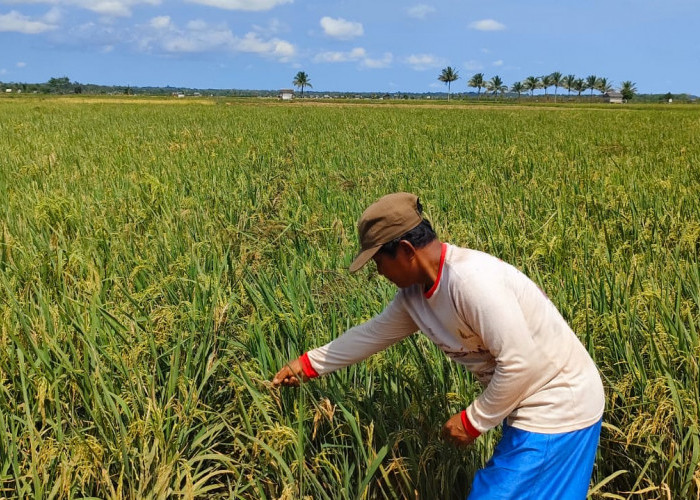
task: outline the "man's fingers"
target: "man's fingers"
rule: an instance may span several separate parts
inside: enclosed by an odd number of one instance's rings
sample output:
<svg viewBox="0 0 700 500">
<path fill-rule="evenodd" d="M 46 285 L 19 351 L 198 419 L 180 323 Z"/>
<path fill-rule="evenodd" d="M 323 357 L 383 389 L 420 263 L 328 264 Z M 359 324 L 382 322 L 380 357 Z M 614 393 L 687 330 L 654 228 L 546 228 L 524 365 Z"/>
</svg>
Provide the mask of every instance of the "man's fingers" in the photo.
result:
<svg viewBox="0 0 700 500">
<path fill-rule="evenodd" d="M 443 428 L 443 430 L 442 435 L 445 440 L 453 442 L 459 437 L 452 429 L 448 428 Z"/>
<path fill-rule="evenodd" d="M 275 386 L 285 385 L 283 386 L 299 386 L 301 381 L 306 379 L 303 376 L 300 368 L 293 367 L 293 362 L 282 367 L 272 380 L 272 384 Z"/>
<path fill-rule="evenodd" d="M 294 375 L 291 371 L 286 368 L 282 370 L 273 378 L 272 383 L 274 386 L 278 386 L 282 385 L 287 386 L 300 386 L 300 381 L 298 377 Z"/>
<path fill-rule="evenodd" d="M 285 383 L 286 380 L 292 375 L 293 375 L 287 366 L 286 366 L 277 372 L 272 381 L 273 385 L 278 386 Z"/>
<path fill-rule="evenodd" d="M 442 427 L 442 431 L 441 433 L 444 440 L 460 448 L 468 445 L 474 440 L 467 435 L 462 426 L 461 419 L 453 417 Z"/>
</svg>

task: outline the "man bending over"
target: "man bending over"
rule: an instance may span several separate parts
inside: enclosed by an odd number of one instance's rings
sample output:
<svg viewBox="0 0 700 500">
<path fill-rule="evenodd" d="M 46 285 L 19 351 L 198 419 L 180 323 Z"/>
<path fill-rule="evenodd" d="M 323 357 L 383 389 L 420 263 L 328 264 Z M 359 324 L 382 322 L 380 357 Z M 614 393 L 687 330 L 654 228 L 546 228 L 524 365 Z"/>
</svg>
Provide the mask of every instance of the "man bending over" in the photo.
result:
<svg viewBox="0 0 700 500">
<path fill-rule="evenodd" d="M 349 268 L 352 273 L 374 259 L 378 272 L 400 288 L 395 297 L 383 312 L 361 325 L 355 326 L 330 343 L 312 350 L 282 368 L 274 377 L 273 384 L 292 386 L 358 362 L 420 330 L 454 361 L 463 365 L 485 386 L 483 392 L 463 411 L 450 418 L 443 426 L 443 436 L 457 445 L 469 445 L 482 434 L 502 423 L 503 435 L 487 465 L 476 473 L 468 499 L 556 499 L 577 500 L 586 498 L 600 433 L 604 402 L 603 386 L 594 362 L 552 302 L 529 278 L 512 266 L 489 254 L 440 242 L 428 221 L 422 218 L 422 209 L 417 197 L 407 192 L 385 195 L 365 210 L 357 224 L 362 249 Z"/>
</svg>

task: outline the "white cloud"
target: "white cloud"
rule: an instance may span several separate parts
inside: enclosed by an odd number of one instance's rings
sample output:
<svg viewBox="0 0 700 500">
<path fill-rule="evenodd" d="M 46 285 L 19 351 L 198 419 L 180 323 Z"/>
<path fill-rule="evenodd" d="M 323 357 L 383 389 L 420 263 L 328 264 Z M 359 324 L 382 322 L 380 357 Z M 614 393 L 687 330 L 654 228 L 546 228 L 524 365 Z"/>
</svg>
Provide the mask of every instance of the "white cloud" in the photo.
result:
<svg viewBox="0 0 700 500">
<path fill-rule="evenodd" d="M 366 56 L 366 52 L 364 48 L 358 47 L 346 52 L 338 51 L 333 51 L 321 52 L 314 57 L 314 62 L 331 63 L 336 63 L 358 61 Z"/>
<path fill-rule="evenodd" d="M 230 10 L 255 11 L 267 11 L 279 5 L 293 2 L 293 0 L 187 0 L 188 2 L 193 3 Z"/>
<path fill-rule="evenodd" d="M 43 21 L 49 24 L 58 24 L 63 18 L 61 9 L 56 7 L 52 7 L 42 18 L 42 22 Z"/>
<path fill-rule="evenodd" d="M 129 17 L 132 13 L 132 7 L 140 4 L 153 5 L 160 5 L 161 0 L 5 0 L 5 3 L 24 4 L 34 4 L 41 3 L 59 6 L 73 6 L 83 8 L 102 15 L 110 17 Z"/>
<path fill-rule="evenodd" d="M 27 66 L 26 62 L 17 62 L 16 65 L 17 68 L 23 68 Z"/>
<path fill-rule="evenodd" d="M 334 63 L 359 62 L 361 67 L 372 69 L 377 69 L 384 68 L 390 65 L 393 60 L 393 55 L 387 51 L 381 58 L 374 58 L 368 57 L 366 50 L 360 47 L 356 47 L 349 51 L 329 51 L 318 53 L 313 60 L 318 63 Z"/>
<path fill-rule="evenodd" d="M 217 51 L 223 51 L 249 53 L 277 59 L 282 62 L 286 62 L 296 55 L 296 47 L 290 42 L 276 38 L 265 39 L 258 33 L 250 32 L 241 37 L 236 35 L 224 24 L 212 25 L 202 20 L 191 20 L 182 28 L 177 27 L 168 16 L 161 16 L 151 19 L 148 25 L 142 27 L 142 32 L 137 43 L 142 51 L 161 50 L 171 54 L 186 53 L 199 53 Z"/>
<path fill-rule="evenodd" d="M 149 23 L 150 26 L 156 29 L 169 29 L 172 25 L 170 16 L 158 16 L 151 19 Z"/>
<path fill-rule="evenodd" d="M 284 32 L 289 32 L 290 30 L 288 26 L 277 19 L 274 18 L 269 20 L 266 26 L 257 25 L 253 25 L 253 30 L 263 35 L 268 36 L 272 36 Z"/>
<path fill-rule="evenodd" d="M 289 42 L 275 38 L 266 41 L 260 38 L 258 34 L 250 32 L 245 35 L 242 39 L 236 39 L 233 48 L 235 51 L 245 52 L 274 57 L 282 61 L 286 61 L 296 54 L 296 50 L 293 44 Z"/>
<path fill-rule="evenodd" d="M 430 54 L 412 54 L 406 59 L 406 63 L 414 69 L 420 71 L 438 67 L 442 66 L 445 63 L 443 59 Z"/>
<path fill-rule="evenodd" d="M 208 26 L 208 25 L 205 21 L 201 20 L 192 20 L 188 22 L 186 26 L 188 30 L 195 31 L 202 31 L 207 30 Z"/>
<path fill-rule="evenodd" d="M 127 17 L 131 16 L 131 10 L 130 5 L 121 2 L 105 1 L 98 1 L 89 6 L 83 6 L 86 8 L 94 12 L 107 17 Z"/>
<path fill-rule="evenodd" d="M 57 26 L 43 21 L 33 20 L 27 16 L 23 15 L 18 12 L 13 10 L 6 14 L 0 15 L 0 32 L 17 32 L 25 34 L 37 34 L 56 29 Z"/>
<path fill-rule="evenodd" d="M 435 12 L 437 10 L 433 7 L 425 4 L 418 4 L 407 9 L 408 16 L 413 18 L 420 19 L 424 19 L 427 15 Z"/>
<path fill-rule="evenodd" d="M 492 19 L 483 19 L 485 20 L 474 21 L 468 25 L 469 28 L 481 31 L 498 31 L 503 30 L 507 27 L 505 25 L 499 22 Z"/>
<path fill-rule="evenodd" d="M 391 65 L 393 60 L 393 56 L 390 52 L 386 52 L 382 57 L 378 59 L 370 58 L 365 58 L 362 62 L 362 66 L 371 69 L 378 69 L 385 68 Z"/>
<path fill-rule="evenodd" d="M 503 60 L 497 60 L 492 62 L 492 65 L 498 67 L 503 66 L 504 63 Z"/>
<path fill-rule="evenodd" d="M 364 32 L 362 24 L 358 22 L 348 21 L 342 18 L 335 19 L 327 16 L 325 16 L 320 20 L 320 24 L 323 29 L 325 34 L 328 36 L 342 40 L 348 40 L 363 35 Z"/>
<path fill-rule="evenodd" d="M 220 29 L 212 28 L 208 30 L 190 31 L 169 36 L 162 40 L 160 43 L 162 47 L 166 52 L 175 53 L 200 53 L 222 48 L 232 48 L 235 44 L 235 38 L 232 32 L 227 29 Z"/>
</svg>

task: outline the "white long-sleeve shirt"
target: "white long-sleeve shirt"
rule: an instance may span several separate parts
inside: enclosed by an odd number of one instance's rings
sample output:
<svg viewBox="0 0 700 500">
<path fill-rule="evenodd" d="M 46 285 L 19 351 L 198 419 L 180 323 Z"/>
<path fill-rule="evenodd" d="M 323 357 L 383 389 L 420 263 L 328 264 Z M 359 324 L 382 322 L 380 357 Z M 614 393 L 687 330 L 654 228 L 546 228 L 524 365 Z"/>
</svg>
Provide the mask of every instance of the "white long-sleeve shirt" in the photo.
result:
<svg viewBox="0 0 700 500">
<path fill-rule="evenodd" d="M 486 253 L 444 244 L 438 276 L 431 290 L 425 293 L 419 284 L 400 290 L 384 311 L 365 323 L 352 328 L 330 343 L 305 353 L 303 361 L 312 374 L 325 374 L 357 362 L 420 330 L 452 359 L 468 368 L 486 388 L 467 408 L 466 415 L 475 429 L 483 433 L 506 418 L 513 427 L 540 433 L 558 433 L 582 429 L 596 423 L 602 416 L 604 405 L 603 387 L 597 368 L 586 350 L 554 305 L 534 283 L 516 268 Z"/>
</svg>

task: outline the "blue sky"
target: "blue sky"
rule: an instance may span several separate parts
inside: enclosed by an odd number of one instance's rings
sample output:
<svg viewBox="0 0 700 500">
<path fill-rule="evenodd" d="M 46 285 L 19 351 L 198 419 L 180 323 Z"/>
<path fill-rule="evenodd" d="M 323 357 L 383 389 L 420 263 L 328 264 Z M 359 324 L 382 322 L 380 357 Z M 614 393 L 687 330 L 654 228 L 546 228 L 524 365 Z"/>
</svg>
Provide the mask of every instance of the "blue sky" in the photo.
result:
<svg viewBox="0 0 700 500">
<path fill-rule="evenodd" d="M 571 2 L 565 0 L 419 1 L 223 0 L 0 0 L 0 82 L 43 82 L 52 77 L 68 76 L 71 80 L 86 83 L 144 86 L 176 86 L 206 88 L 266 89 L 289 88 L 296 71 L 307 71 L 314 90 L 331 91 L 425 92 L 445 89 L 436 77 L 447 64 L 456 68 L 461 78 L 452 84 L 452 92 L 466 92 L 469 76 L 482 71 L 488 79 L 497 74 L 506 84 L 555 71 L 584 77 L 593 74 L 608 78 L 616 88 L 623 80 L 632 80 L 640 93 L 685 92 L 700 95 L 700 0 L 630 0 Z"/>
</svg>

